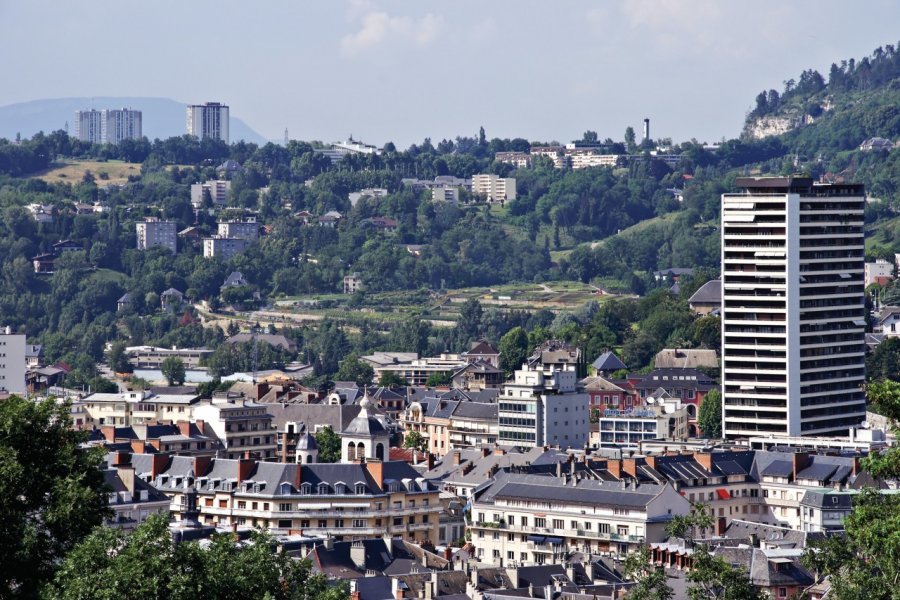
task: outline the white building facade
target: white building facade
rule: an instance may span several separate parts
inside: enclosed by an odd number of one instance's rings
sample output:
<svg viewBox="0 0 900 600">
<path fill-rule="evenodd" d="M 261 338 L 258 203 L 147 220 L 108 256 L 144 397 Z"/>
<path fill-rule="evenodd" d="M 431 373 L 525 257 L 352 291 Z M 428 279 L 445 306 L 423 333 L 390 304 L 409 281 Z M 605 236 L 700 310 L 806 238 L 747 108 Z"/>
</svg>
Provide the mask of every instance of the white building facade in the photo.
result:
<svg viewBox="0 0 900 600">
<path fill-rule="evenodd" d="M 137 250 L 145 250 L 157 246 L 166 248 L 174 254 L 177 249 L 177 223 L 173 221 L 163 221 L 153 218 L 149 218 L 144 221 L 136 223 Z"/>
<path fill-rule="evenodd" d="M 11 327 L 1 327 L 0 332 L 0 392 L 4 392 L 23 395 L 26 391 L 25 379 L 26 365 L 26 335 L 12 333 Z"/>
<path fill-rule="evenodd" d="M 773 177 L 769 178 L 737 178 L 736 185 L 745 189 L 742 193 L 722 195 L 722 296 L 723 432 L 727 438 L 762 435 L 842 435 L 865 420 L 865 398 L 861 387 L 865 380 L 864 249 L 863 215 L 865 200 L 861 184 L 814 184 L 810 178 Z"/>
<path fill-rule="evenodd" d="M 491 202 L 505 200 L 514 200 L 516 197 L 516 178 L 502 178 L 493 174 L 477 174 L 472 176 L 472 193 L 483 197 Z"/>
<path fill-rule="evenodd" d="M 124 140 L 129 139 L 136 140 L 142 137 L 142 111 L 127 108 L 117 109 L 103 110 L 101 122 L 101 137 L 102 143 L 117 144 Z"/>
<path fill-rule="evenodd" d="M 102 143 L 103 119 L 103 115 L 102 111 L 92 109 L 76 111 L 75 128 L 75 137 L 82 141 L 98 144 Z"/>
<path fill-rule="evenodd" d="M 187 134 L 202 139 L 211 138 L 229 143 L 229 106 L 216 102 L 208 102 L 204 104 L 187 106 Z"/>
<path fill-rule="evenodd" d="M 557 445 L 562 448 L 582 448 L 587 444 L 589 435 L 589 395 L 581 388 L 574 365 L 568 365 L 563 369 L 536 367 L 517 370 L 512 381 L 504 385 L 503 390 L 497 401 L 499 405 L 498 417 L 499 429 L 497 442 L 502 445 L 532 446 Z"/>
</svg>

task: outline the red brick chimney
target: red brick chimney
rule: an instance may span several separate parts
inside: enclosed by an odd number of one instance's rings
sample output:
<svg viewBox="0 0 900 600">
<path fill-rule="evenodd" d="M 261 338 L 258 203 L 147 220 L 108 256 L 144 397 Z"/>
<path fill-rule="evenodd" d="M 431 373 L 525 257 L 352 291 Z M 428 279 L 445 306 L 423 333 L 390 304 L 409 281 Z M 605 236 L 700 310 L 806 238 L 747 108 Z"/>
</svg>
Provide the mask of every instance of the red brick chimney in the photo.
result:
<svg viewBox="0 0 900 600">
<path fill-rule="evenodd" d="M 810 462 L 810 457 L 808 452 L 795 452 L 792 456 L 792 480 L 796 480 L 797 474 L 807 467 Z"/>
<path fill-rule="evenodd" d="M 491 450 L 488 448 L 483 448 L 482 447 L 481 452 L 482 457 L 486 457 L 490 455 L 491 454 Z"/>
<path fill-rule="evenodd" d="M 365 462 L 365 467 L 376 483 L 379 488 L 383 487 L 384 480 L 383 473 L 383 463 L 377 459 L 370 459 Z"/>
<path fill-rule="evenodd" d="M 498 456 L 501 456 L 506 454 L 506 450 L 498 446 L 494 450 L 494 454 Z"/>
<path fill-rule="evenodd" d="M 160 441 L 157 437 L 156 439 L 152 439 L 147 441 L 151 447 L 155 448 L 157 451 L 161 450 L 161 445 Z"/>
<path fill-rule="evenodd" d="M 433 453 L 429 452 L 428 451 L 426 458 L 426 462 L 427 468 L 429 471 L 433 469 L 435 464 L 435 457 Z"/>
<path fill-rule="evenodd" d="M 190 421 L 183 420 L 179 420 L 176 425 L 181 435 L 188 437 L 190 436 Z"/>
<path fill-rule="evenodd" d="M 151 478 L 154 479 L 168 467 L 170 460 L 170 455 L 167 453 L 152 454 L 151 465 Z"/>
<path fill-rule="evenodd" d="M 101 432 L 105 440 L 109 442 L 115 442 L 115 425 L 102 425 L 101 428 Z"/>
<path fill-rule="evenodd" d="M 708 471 L 712 472 L 712 465 L 713 461 L 711 452 L 695 452 L 693 456 L 695 461 L 702 466 Z"/>
<path fill-rule="evenodd" d="M 717 517 L 715 524 L 715 535 L 719 536 L 724 535 L 727 527 L 726 524 L 726 517 Z"/>
<path fill-rule="evenodd" d="M 851 475 L 854 476 L 858 475 L 861 471 L 861 467 L 860 458 L 857 456 L 852 457 Z"/>
<path fill-rule="evenodd" d="M 453 449 L 453 465 L 457 466 L 460 464 L 461 458 L 461 453 L 459 449 L 455 449 L 454 451 Z"/>
<path fill-rule="evenodd" d="M 657 460 L 657 456 L 655 455 L 649 455 L 645 457 L 645 461 L 647 465 L 651 468 L 656 469 Z"/>
<path fill-rule="evenodd" d="M 238 459 L 237 472 L 237 482 L 239 483 L 249 478 L 250 475 L 257 464 L 256 460 L 249 457 L 249 451 L 244 458 Z"/>
<path fill-rule="evenodd" d="M 131 463 L 131 453 L 124 451 L 118 451 L 114 453 L 113 462 L 113 466 L 120 466 L 127 465 Z"/>
<path fill-rule="evenodd" d="M 607 459 L 606 464 L 606 468 L 616 479 L 620 479 L 622 472 L 622 461 L 619 459 Z"/>
<path fill-rule="evenodd" d="M 303 467 L 301 463 L 297 462 L 294 477 L 294 488 L 299 490 L 303 480 L 302 475 L 302 471 Z"/>
<path fill-rule="evenodd" d="M 643 464 L 643 459 L 633 457 L 629 457 L 622 460 L 622 471 L 632 477 L 637 477 L 637 471 L 636 467 L 641 464 Z"/>
<path fill-rule="evenodd" d="M 198 420 L 200 419 L 194 421 L 199 434 L 204 435 L 205 435 L 205 421 L 203 420 Z"/>
<path fill-rule="evenodd" d="M 209 469 L 212 460 L 210 456 L 195 456 L 193 463 L 193 470 L 196 477 L 201 477 L 205 475 Z"/>
<path fill-rule="evenodd" d="M 146 442 L 143 440 L 131 440 L 131 445 L 132 453 L 137 454 L 144 454 L 146 449 Z"/>
</svg>

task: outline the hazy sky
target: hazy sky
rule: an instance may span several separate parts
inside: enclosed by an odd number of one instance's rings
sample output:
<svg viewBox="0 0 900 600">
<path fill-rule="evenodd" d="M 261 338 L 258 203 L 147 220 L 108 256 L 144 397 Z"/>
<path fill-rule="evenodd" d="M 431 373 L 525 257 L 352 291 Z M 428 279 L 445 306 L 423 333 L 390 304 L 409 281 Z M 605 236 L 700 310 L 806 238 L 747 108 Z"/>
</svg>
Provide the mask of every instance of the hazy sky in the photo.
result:
<svg viewBox="0 0 900 600">
<path fill-rule="evenodd" d="M 880 45 L 897 44 L 900 33 L 900 1 L 756 0 L 752 2 L 717 0 L 528 1 L 464 0 L 441 1 L 231 0 L 0 0 L 0 105 L 42 98 L 81 96 L 159 96 L 186 102 L 221 101 L 265 137 L 280 141 L 286 126 L 292 138 L 332 141 L 350 136 L 380 145 L 389 140 L 403 146 L 423 140 L 475 134 L 483 124 L 488 136 L 567 141 L 590 129 L 619 140 L 628 124 L 639 130 L 643 117 L 651 118 L 651 136 L 712 141 L 737 135 L 756 94 L 813 67 L 826 75 L 831 62 L 864 56 Z"/>
</svg>

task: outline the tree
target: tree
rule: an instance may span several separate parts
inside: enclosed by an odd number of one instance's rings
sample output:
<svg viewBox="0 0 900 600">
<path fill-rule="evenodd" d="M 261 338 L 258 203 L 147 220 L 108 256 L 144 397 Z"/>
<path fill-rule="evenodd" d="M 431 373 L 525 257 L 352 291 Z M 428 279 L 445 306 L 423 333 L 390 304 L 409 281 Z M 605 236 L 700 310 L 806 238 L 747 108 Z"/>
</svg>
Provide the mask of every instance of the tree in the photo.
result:
<svg viewBox="0 0 900 600">
<path fill-rule="evenodd" d="M 63 557 L 109 515 L 103 474 L 100 468 L 103 458 L 103 450 L 79 448 L 87 439 L 86 433 L 72 430 L 69 403 L 58 404 L 55 398 L 36 403 L 13 395 L 0 405 L 0 511 L 3 525 L 0 530 L 0 597 L 34 598 L 43 584 L 50 579 Z"/>
<path fill-rule="evenodd" d="M 881 379 L 896 380 L 900 379 L 900 338 L 890 337 L 881 342 L 870 355 L 866 358 L 866 372 L 869 380 L 877 380 Z"/>
<path fill-rule="evenodd" d="M 160 367 L 163 375 L 166 379 L 169 385 L 182 385 L 185 380 L 185 366 L 182 358 L 171 356 L 163 360 Z"/>
<path fill-rule="evenodd" d="M 426 381 L 426 387 L 440 387 L 449 386 L 451 383 L 451 377 L 449 373 L 445 371 L 435 371 L 429 375 Z"/>
<path fill-rule="evenodd" d="M 354 354 L 349 354 L 341 361 L 340 366 L 335 378 L 340 381 L 353 381 L 360 387 L 371 385 L 374 375 L 374 370 L 371 365 L 366 362 L 361 360 Z"/>
<path fill-rule="evenodd" d="M 314 435 L 318 449 L 318 461 L 324 463 L 335 463 L 341 461 L 341 438 L 333 430 L 330 426 L 321 429 Z"/>
<path fill-rule="evenodd" d="M 394 387 L 407 386 L 409 383 L 394 371 L 383 371 L 378 382 L 379 386 L 384 387 Z"/>
<path fill-rule="evenodd" d="M 698 426 L 703 437 L 714 439 L 722 438 L 722 412 L 721 393 L 718 389 L 713 389 L 703 398 L 698 415 Z"/>
<path fill-rule="evenodd" d="M 272 552 L 273 540 L 265 533 L 256 531 L 246 543 L 241 543 L 232 535 L 214 535 L 206 548 L 195 542 L 176 543 L 169 532 L 166 517 L 153 515 L 133 532 L 127 533 L 117 529 L 99 528 L 72 551 L 62 564 L 51 586 L 47 588 L 43 597 L 64 600 L 86 600 L 92 598 L 131 598 L 137 600 L 164 598 L 183 600 L 199 597 L 215 600 L 230 598 L 264 598 L 274 600 L 297 600 L 308 598 L 335 600 L 350 597 L 346 585 L 330 587 L 325 575 L 313 574 L 309 560 L 295 561 L 283 551 Z"/>
<path fill-rule="evenodd" d="M 834 536 L 811 545 L 804 554 L 804 564 L 813 568 L 822 576 L 829 576 L 833 596 L 838 600 L 872 599 L 877 600 L 893 600 L 897 598 L 897 583 L 900 579 L 900 561 L 896 560 L 900 552 L 900 496 L 868 488 L 853 498 L 853 510 L 843 521 L 845 536 Z M 895 434 L 900 433 L 900 382 L 887 380 L 868 384 L 866 388 L 867 396 L 875 412 L 887 417 Z M 894 447 L 877 453 L 873 452 L 863 459 L 863 468 L 873 476 L 887 479 L 900 477 L 900 449 Z"/>
<path fill-rule="evenodd" d="M 528 335 L 522 327 L 514 327 L 505 334 L 500 340 L 498 349 L 500 353 L 500 368 L 508 375 L 512 374 L 515 370 L 521 368 L 528 357 L 529 353 L 529 344 Z"/>
<path fill-rule="evenodd" d="M 674 590 L 667 585 L 667 578 L 664 568 L 653 565 L 651 561 L 650 550 L 646 547 L 641 547 L 639 551 L 631 553 L 627 555 L 624 568 L 626 577 L 636 583 L 630 588 L 626 596 L 627 600 L 670 600 L 674 594 Z"/>
<path fill-rule="evenodd" d="M 636 149 L 636 135 L 633 127 L 629 126 L 625 129 L 624 139 L 627 149 L 629 153 L 633 153 Z"/>
<path fill-rule="evenodd" d="M 107 364 L 111 370 L 117 373 L 129 373 L 133 371 L 133 366 L 129 363 L 129 358 L 125 351 L 126 346 L 124 342 L 117 341 L 112 344 L 106 355 Z"/>
<path fill-rule="evenodd" d="M 404 436 L 403 445 L 404 448 L 409 448 L 424 452 L 428 449 L 428 439 L 419 432 L 417 431 L 411 431 Z"/>
<path fill-rule="evenodd" d="M 465 301 L 461 306 L 457 327 L 460 337 L 466 343 L 477 338 L 481 329 L 483 313 L 482 307 L 477 298 L 473 297 Z"/>
</svg>

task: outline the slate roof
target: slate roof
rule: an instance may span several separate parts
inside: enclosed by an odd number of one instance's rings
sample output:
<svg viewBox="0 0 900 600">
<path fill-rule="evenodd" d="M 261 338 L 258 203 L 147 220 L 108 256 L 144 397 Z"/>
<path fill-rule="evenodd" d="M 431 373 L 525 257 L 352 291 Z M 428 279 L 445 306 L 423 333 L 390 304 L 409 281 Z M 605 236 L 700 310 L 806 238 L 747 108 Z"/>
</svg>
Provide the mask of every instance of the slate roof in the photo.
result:
<svg viewBox="0 0 900 600">
<path fill-rule="evenodd" d="M 372 436 L 379 435 L 387 435 L 387 430 L 383 424 L 374 416 L 370 415 L 367 408 L 363 407 L 358 416 L 352 420 L 348 426 L 342 431 L 342 435 Z"/>
<path fill-rule="evenodd" d="M 222 287 L 235 287 L 247 284 L 244 277 L 240 271 L 234 271 L 225 279 Z"/>
<path fill-rule="evenodd" d="M 708 305 L 721 306 L 722 301 L 721 294 L 721 280 L 714 279 L 707 282 L 696 291 L 689 299 L 689 304 L 693 305 L 697 304 Z"/>
<path fill-rule="evenodd" d="M 297 441 L 296 446 L 296 450 L 316 450 L 318 449 L 316 441 L 313 435 L 311 435 L 307 432 L 300 436 Z"/>
<path fill-rule="evenodd" d="M 488 342 L 484 340 L 480 340 L 473 343 L 469 350 L 464 354 L 471 355 L 499 355 L 499 351 Z"/>
<path fill-rule="evenodd" d="M 597 358 L 591 365 L 598 371 L 613 371 L 627 368 L 625 364 L 611 351 L 606 351 Z"/>
<path fill-rule="evenodd" d="M 839 492 L 831 488 L 820 488 L 822 489 L 807 490 L 804 494 L 801 500 L 801 505 L 819 508 L 824 508 L 848 510 L 852 507 L 853 497 L 859 492 L 853 491 L 849 491 Z"/>
<path fill-rule="evenodd" d="M 454 417 L 473 419 L 479 419 L 492 421 L 497 419 L 499 406 L 495 404 L 467 401 L 457 403 L 456 409 L 453 413 Z"/>
<path fill-rule="evenodd" d="M 664 489 L 663 485 L 644 484 L 636 489 L 632 488 L 625 489 L 617 482 L 607 482 L 585 479 L 578 481 L 576 486 L 561 485 L 559 479 L 553 476 L 509 473 L 499 473 L 481 501 L 489 501 L 495 498 L 511 498 L 541 500 L 593 506 L 605 506 L 643 508 Z"/>
</svg>

